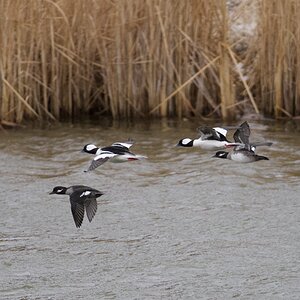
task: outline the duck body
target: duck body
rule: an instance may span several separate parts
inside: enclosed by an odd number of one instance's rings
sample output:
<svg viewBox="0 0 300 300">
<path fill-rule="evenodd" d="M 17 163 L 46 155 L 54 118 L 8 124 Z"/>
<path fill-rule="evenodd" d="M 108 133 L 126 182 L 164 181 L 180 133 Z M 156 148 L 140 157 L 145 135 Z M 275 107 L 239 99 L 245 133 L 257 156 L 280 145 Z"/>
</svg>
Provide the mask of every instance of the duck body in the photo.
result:
<svg viewBox="0 0 300 300">
<path fill-rule="evenodd" d="M 231 143 L 228 147 L 234 147 L 233 151 L 229 152 L 223 151 L 219 151 L 213 156 L 218 158 L 229 159 L 236 162 L 243 163 L 249 163 L 261 160 L 269 160 L 267 157 L 258 155 L 255 152 L 256 146 L 266 145 L 269 146 L 273 143 L 261 143 L 251 144 L 249 143 L 250 131 L 250 127 L 248 123 L 244 122 L 238 128 L 234 134 L 234 139 L 235 143 Z"/>
<path fill-rule="evenodd" d="M 81 227 L 83 220 L 85 211 L 88 218 L 89 222 L 91 222 L 96 213 L 97 209 L 97 198 L 103 195 L 102 191 L 83 185 L 75 185 L 70 187 L 58 186 L 54 187 L 50 194 L 56 194 L 69 195 L 71 207 L 71 210 L 75 224 L 77 228 Z"/>
<path fill-rule="evenodd" d="M 145 159 L 148 158 L 145 156 L 137 155 L 129 151 L 129 149 L 133 144 L 133 142 L 129 141 L 124 143 L 118 142 L 114 143 L 110 146 L 105 147 L 101 148 L 98 147 L 93 144 L 89 144 L 85 145 L 82 151 L 83 152 L 96 155 L 95 156 L 89 167 L 87 171 L 90 171 L 95 169 L 104 163 L 108 160 L 115 163 L 120 163 L 130 161 Z"/>
<path fill-rule="evenodd" d="M 210 128 L 212 127 L 201 127 L 197 129 L 199 130 L 200 136 L 198 139 L 194 139 L 186 138 L 182 139 L 178 142 L 177 146 L 186 147 L 198 147 L 204 150 L 214 150 L 223 149 L 227 147 L 230 142 L 226 139 L 227 129 L 222 128 L 218 127 Z"/>
<path fill-rule="evenodd" d="M 199 147 L 204 150 L 214 150 L 223 149 L 227 146 L 229 142 L 227 140 L 223 141 L 220 141 L 212 139 L 208 139 L 202 140 L 204 139 L 201 138 L 193 140 L 193 147 Z"/>
<path fill-rule="evenodd" d="M 270 160 L 266 157 L 255 154 L 255 152 L 247 150 L 248 149 L 242 149 L 240 150 L 234 150 L 231 152 L 222 151 L 218 151 L 214 156 L 214 157 L 226 159 L 229 159 L 236 162 L 243 163 L 249 163 L 261 160 Z"/>
</svg>

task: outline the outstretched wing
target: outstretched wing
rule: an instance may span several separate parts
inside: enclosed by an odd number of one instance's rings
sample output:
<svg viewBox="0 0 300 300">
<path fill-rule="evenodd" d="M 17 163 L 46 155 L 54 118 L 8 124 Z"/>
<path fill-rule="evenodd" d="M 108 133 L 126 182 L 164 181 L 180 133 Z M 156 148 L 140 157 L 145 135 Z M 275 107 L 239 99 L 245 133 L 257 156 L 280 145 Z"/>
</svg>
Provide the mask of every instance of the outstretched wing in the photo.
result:
<svg viewBox="0 0 300 300">
<path fill-rule="evenodd" d="M 112 146 L 124 147 L 128 149 L 134 144 L 134 141 L 130 140 L 129 140 L 125 142 L 116 142 L 111 145 Z"/>
<path fill-rule="evenodd" d="M 245 145 L 249 145 L 250 130 L 250 126 L 249 126 L 248 122 L 245 122 L 240 125 L 240 126 L 235 132 L 233 136 L 236 143 L 240 143 Z"/>
<path fill-rule="evenodd" d="M 225 137 L 226 137 L 228 130 L 224 128 L 218 127 L 214 127 L 213 129 L 215 130 L 217 134 L 220 134 L 224 136 Z"/>
<path fill-rule="evenodd" d="M 79 228 L 81 225 L 83 221 L 84 215 L 84 205 L 75 201 L 74 198 L 73 194 L 72 196 L 70 196 L 71 209 L 74 221 L 77 228 Z"/>
<path fill-rule="evenodd" d="M 198 131 L 203 140 L 211 139 L 213 138 L 217 138 L 217 136 L 214 129 L 210 127 L 204 126 L 198 128 Z"/>
<path fill-rule="evenodd" d="M 108 160 L 113 157 L 118 155 L 108 151 L 105 151 L 95 157 L 92 161 L 87 171 L 91 171 L 95 169 L 106 162 Z"/>
<path fill-rule="evenodd" d="M 204 127 L 199 127 L 198 130 L 200 134 L 202 140 L 214 140 L 223 141 L 227 141 L 226 136 L 227 130 L 218 127 L 214 128 L 213 128 L 206 126 L 202 126 Z"/>
<path fill-rule="evenodd" d="M 93 198 L 86 200 L 85 204 L 86 212 L 89 222 L 91 222 L 96 213 L 97 209 L 97 203 L 96 198 Z"/>
<path fill-rule="evenodd" d="M 74 221 L 77 228 L 79 228 L 81 225 L 83 221 L 84 217 L 84 208 L 85 208 L 88 220 L 91 222 L 97 211 L 97 202 L 96 198 L 104 194 L 103 193 L 95 189 L 87 187 L 88 186 L 76 186 L 77 190 L 73 192 L 70 196 L 71 209 Z"/>
</svg>

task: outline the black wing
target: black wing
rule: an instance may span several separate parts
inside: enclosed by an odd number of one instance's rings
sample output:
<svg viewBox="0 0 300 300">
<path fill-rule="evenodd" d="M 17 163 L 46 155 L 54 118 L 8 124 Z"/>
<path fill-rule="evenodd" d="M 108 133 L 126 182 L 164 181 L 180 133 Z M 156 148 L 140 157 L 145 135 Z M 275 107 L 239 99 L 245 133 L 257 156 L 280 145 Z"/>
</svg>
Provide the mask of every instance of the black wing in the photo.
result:
<svg viewBox="0 0 300 300">
<path fill-rule="evenodd" d="M 218 139 L 218 135 L 217 137 L 215 130 L 213 128 L 205 126 L 203 126 L 198 128 L 198 131 L 203 140 Z"/>
<path fill-rule="evenodd" d="M 107 151 L 115 154 L 120 155 L 127 153 L 130 153 L 129 148 L 126 147 L 119 144 L 120 145 L 115 145 L 117 144 L 110 146 L 102 148 L 100 149 L 103 151 Z"/>
<path fill-rule="evenodd" d="M 71 209 L 74 221 L 77 228 L 79 228 L 81 225 L 83 221 L 84 215 L 84 205 L 81 203 L 75 202 L 73 198 L 72 200 L 72 197 L 70 197 Z"/>
<path fill-rule="evenodd" d="M 103 193 L 95 189 L 85 186 L 74 186 L 74 190 L 75 190 L 70 196 L 71 209 L 75 224 L 78 229 L 81 225 L 83 221 L 84 215 L 84 207 L 85 207 L 88 219 L 91 222 L 97 210 L 97 203 L 96 198 L 100 197 Z"/>
<path fill-rule="evenodd" d="M 233 138 L 234 136 L 234 140 L 236 143 L 240 143 L 245 145 L 249 145 L 250 130 L 250 126 L 249 126 L 248 122 L 245 122 L 240 125 L 240 126 L 235 132 Z"/>
<path fill-rule="evenodd" d="M 88 199 L 85 203 L 86 212 L 89 222 L 91 222 L 96 213 L 97 209 L 97 203 L 96 198 L 91 198 L 93 199 Z"/>
<path fill-rule="evenodd" d="M 226 137 L 222 134 L 218 132 L 213 128 L 206 126 L 202 126 L 204 127 L 199 127 L 198 130 L 203 140 L 214 140 L 223 141 L 227 141 Z"/>
</svg>

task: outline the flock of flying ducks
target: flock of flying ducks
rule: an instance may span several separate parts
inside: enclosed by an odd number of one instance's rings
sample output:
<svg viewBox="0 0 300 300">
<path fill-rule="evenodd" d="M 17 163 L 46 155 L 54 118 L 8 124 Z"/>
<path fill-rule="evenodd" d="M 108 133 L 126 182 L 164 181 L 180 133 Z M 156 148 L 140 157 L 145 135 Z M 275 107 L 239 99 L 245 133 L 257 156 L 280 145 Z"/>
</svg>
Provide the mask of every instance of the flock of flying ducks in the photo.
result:
<svg viewBox="0 0 300 300">
<path fill-rule="evenodd" d="M 250 128 L 248 123 L 244 122 L 239 127 L 228 127 L 224 128 L 216 127 L 199 127 L 200 138 L 196 139 L 185 138 L 180 140 L 177 145 L 181 147 L 199 147 L 205 150 L 218 150 L 213 157 L 221 158 L 243 163 L 249 163 L 261 160 L 269 160 L 267 157 L 255 154 L 256 147 L 261 146 L 271 146 L 272 142 L 250 143 L 249 139 L 250 135 Z M 71 210 L 76 227 L 79 228 L 83 222 L 84 210 L 90 223 L 97 212 L 97 198 L 104 194 L 100 191 L 84 185 L 75 185 L 70 187 L 56 186 L 50 194 L 65 194 L 70 196 Z M 85 172 L 94 170 L 109 160 L 112 162 L 122 162 L 146 159 L 147 157 L 130 152 L 130 147 L 135 143 L 129 140 L 125 142 L 118 142 L 114 143 L 110 146 L 100 148 L 92 144 L 88 144 L 83 147 L 82 152 L 95 155 L 89 167 Z M 227 140 L 226 136 L 228 129 L 237 129 L 233 135 L 234 143 Z M 227 149 L 232 151 L 223 151 Z"/>
</svg>

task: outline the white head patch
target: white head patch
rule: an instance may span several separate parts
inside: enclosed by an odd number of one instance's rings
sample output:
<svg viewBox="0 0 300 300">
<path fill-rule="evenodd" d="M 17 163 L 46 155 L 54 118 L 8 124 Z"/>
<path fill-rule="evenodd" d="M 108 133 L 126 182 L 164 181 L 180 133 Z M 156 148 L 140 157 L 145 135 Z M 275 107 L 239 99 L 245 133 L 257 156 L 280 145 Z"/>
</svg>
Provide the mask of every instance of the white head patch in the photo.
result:
<svg viewBox="0 0 300 300">
<path fill-rule="evenodd" d="M 59 193 L 63 191 L 63 189 L 58 189 L 55 191 Z"/>
<path fill-rule="evenodd" d="M 87 196 L 91 194 L 91 191 L 87 191 L 83 192 L 80 196 L 80 197 Z"/>
<path fill-rule="evenodd" d="M 88 151 L 93 151 L 91 150 L 98 148 L 96 146 L 92 144 L 88 144 L 86 147 L 87 152 Z"/>
<path fill-rule="evenodd" d="M 182 140 L 182 144 L 185 145 L 186 145 L 190 142 L 192 141 L 190 140 L 192 139 L 186 138 Z"/>
</svg>

